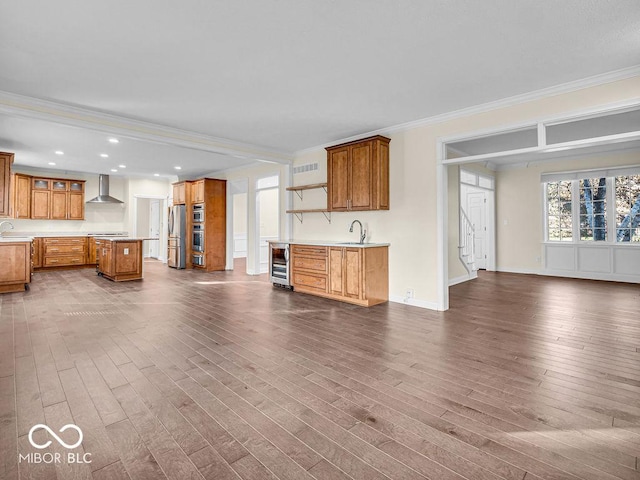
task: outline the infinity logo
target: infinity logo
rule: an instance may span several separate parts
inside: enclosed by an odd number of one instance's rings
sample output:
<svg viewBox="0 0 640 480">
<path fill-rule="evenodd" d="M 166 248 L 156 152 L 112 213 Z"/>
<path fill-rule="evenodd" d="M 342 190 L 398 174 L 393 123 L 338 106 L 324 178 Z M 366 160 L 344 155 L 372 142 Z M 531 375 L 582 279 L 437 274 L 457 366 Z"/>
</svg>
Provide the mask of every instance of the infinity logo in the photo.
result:
<svg viewBox="0 0 640 480">
<path fill-rule="evenodd" d="M 46 425 L 41 424 L 37 424 L 32 427 L 29 432 L 28 437 L 29 441 L 33 447 L 39 449 L 43 449 L 49 446 L 53 442 L 49 440 L 45 443 L 41 445 L 36 443 L 33 439 L 33 433 L 40 429 L 45 429 L 52 436 L 56 439 L 59 444 L 68 449 L 73 449 L 77 447 L 81 444 L 83 439 L 83 435 L 82 431 L 79 427 L 74 424 L 68 424 L 62 427 L 59 431 L 59 434 L 70 428 L 74 429 L 78 432 L 79 436 L 77 442 L 71 445 L 66 443 L 52 430 Z"/>
</svg>

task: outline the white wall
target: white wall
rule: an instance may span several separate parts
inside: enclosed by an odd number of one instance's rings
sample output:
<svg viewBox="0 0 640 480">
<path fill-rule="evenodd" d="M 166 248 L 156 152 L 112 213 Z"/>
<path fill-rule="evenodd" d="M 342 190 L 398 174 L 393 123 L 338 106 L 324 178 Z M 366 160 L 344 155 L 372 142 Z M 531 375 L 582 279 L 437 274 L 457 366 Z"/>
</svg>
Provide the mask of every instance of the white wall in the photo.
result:
<svg viewBox="0 0 640 480">
<path fill-rule="evenodd" d="M 411 304 L 432 308 L 438 308 L 438 229 L 436 213 L 437 138 L 540 119 L 547 116 L 572 113 L 583 109 L 637 98 L 640 91 L 640 76 L 628 79 L 562 94 L 434 124 L 430 124 L 390 134 L 390 210 L 377 212 L 333 213 L 330 225 L 321 214 L 305 215 L 303 224 L 294 219 L 293 228 L 294 238 L 306 239 L 353 240 L 347 230 L 348 223 L 356 217 L 367 224 L 371 242 L 389 242 L 390 299 L 401 301 L 407 288 L 414 288 L 416 298 Z M 294 185 L 326 181 L 326 152 L 322 149 L 298 154 L 294 161 L 294 166 L 317 161 L 320 167 L 318 171 L 294 176 Z M 504 244 L 502 260 L 509 263 L 519 247 Z M 526 187 L 526 194 L 539 198 L 539 190 L 533 193 Z M 496 182 L 498 188 L 502 181 L 498 178 Z M 305 207 L 308 205 L 305 191 Z"/>
</svg>

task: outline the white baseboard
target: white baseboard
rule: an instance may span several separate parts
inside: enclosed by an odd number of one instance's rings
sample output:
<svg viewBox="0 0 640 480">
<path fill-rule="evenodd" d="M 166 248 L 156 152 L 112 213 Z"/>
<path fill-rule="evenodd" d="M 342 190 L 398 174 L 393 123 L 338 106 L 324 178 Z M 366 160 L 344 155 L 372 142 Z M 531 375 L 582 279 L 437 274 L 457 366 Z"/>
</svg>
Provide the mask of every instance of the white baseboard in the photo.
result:
<svg viewBox="0 0 640 480">
<path fill-rule="evenodd" d="M 509 273 L 526 274 L 540 275 L 545 274 L 540 270 L 523 269 L 515 268 L 501 268 L 499 267 L 494 271 L 499 272 Z"/>
<path fill-rule="evenodd" d="M 474 271 L 469 274 L 463 275 L 453 278 L 449 279 L 449 286 L 453 286 L 470 280 L 476 279 L 478 276 L 477 271 Z"/>
<path fill-rule="evenodd" d="M 438 310 L 438 304 L 435 302 L 431 302 L 414 298 L 410 299 L 406 299 L 406 302 L 404 297 L 400 295 L 389 295 L 389 302 L 399 303 L 403 304 L 417 307 L 432 310 Z"/>
<path fill-rule="evenodd" d="M 559 277 L 574 278 L 592 280 L 611 281 L 629 283 L 640 283 L 640 277 L 636 276 L 616 274 L 596 273 L 588 272 L 590 273 L 582 272 L 555 270 L 548 269 L 539 273 L 543 275 Z"/>
</svg>

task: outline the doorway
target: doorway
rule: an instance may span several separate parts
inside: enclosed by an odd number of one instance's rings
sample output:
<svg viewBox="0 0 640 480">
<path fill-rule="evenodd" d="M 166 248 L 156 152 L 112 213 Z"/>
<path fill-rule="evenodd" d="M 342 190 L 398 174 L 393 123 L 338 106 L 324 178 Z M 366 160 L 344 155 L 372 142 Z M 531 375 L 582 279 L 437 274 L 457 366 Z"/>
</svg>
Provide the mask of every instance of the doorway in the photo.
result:
<svg viewBox="0 0 640 480">
<path fill-rule="evenodd" d="M 146 258 L 156 259 L 166 263 L 167 239 L 167 198 L 163 196 L 143 195 L 134 195 L 132 233 L 134 237 L 140 237 L 158 240 L 147 240 L 143 241 L 143 257 Z"/>
<path fill-rule="evenodd" d="M 460 207 L 469 219 L 473 228 L 474 261 L 476 270 L 495 270 L 495 178 L 488 174 L 480 174 L 468 169 L 460 168 Z"/>
<path fill-rule="evenodd" d="M 268 262 L 269 258 L 269 240 L 278 240 L 280 226 L 279 217 L 279 174 L 257 179 L 256 184 L 256 230 L 258 235 L 256 258 L 259 259 L 259 273 L 267 273 L 269 268 Z"/>
</svg>

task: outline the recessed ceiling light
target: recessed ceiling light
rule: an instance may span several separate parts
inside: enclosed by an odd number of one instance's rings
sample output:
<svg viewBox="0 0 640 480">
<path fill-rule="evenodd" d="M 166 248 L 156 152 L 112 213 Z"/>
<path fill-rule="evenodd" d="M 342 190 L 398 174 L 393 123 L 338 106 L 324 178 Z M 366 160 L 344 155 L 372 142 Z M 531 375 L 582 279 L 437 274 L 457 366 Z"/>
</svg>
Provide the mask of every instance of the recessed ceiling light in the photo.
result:
<svg viewBox="0 0 640 480">
<path fill-rule="evenodd" d="M 125 169 L 126 167 L 126 165 L 119 165 L 118 167 L 122 169 Z"/>
<path fill-rule="evenodd" d="M 154 173 L 154 176 L 158 177 L 161 175 L 158 173 Z"/>
<path fill-rule="evenodd" d="M 116 172 L 119 170 L 115 169 L 111 169 L 111 172 Z"/>
<path fill-rule="evenodd" d="M 182 167 L 180 166 L 175 166 L 174 168 L 177 170 L 181 170 Z"/>
<path fill-rule="evenodd" d="M 48 165 L 53 166 L 57 165 L 56 164 L 55 162 L 48 162 Z"/>
<path fill-rule="evenodd" d="M 115 144 L 119 143 L 119 140 L 116 138 L 110 138 L 107 140 L 111 143 Z"/>
<path fill-rule="evenodd" d="M 110 156 L 108 155 L 109 154 L 103 153 L 99 155 L 103 158 L 107 158 Z"/>
<path fill-rule="evenodd" d="M 59 155 L 64 155 L 64 152 L 59 150 L 54 152 L 56 153 L 54 154 Z"/>
</svg>

